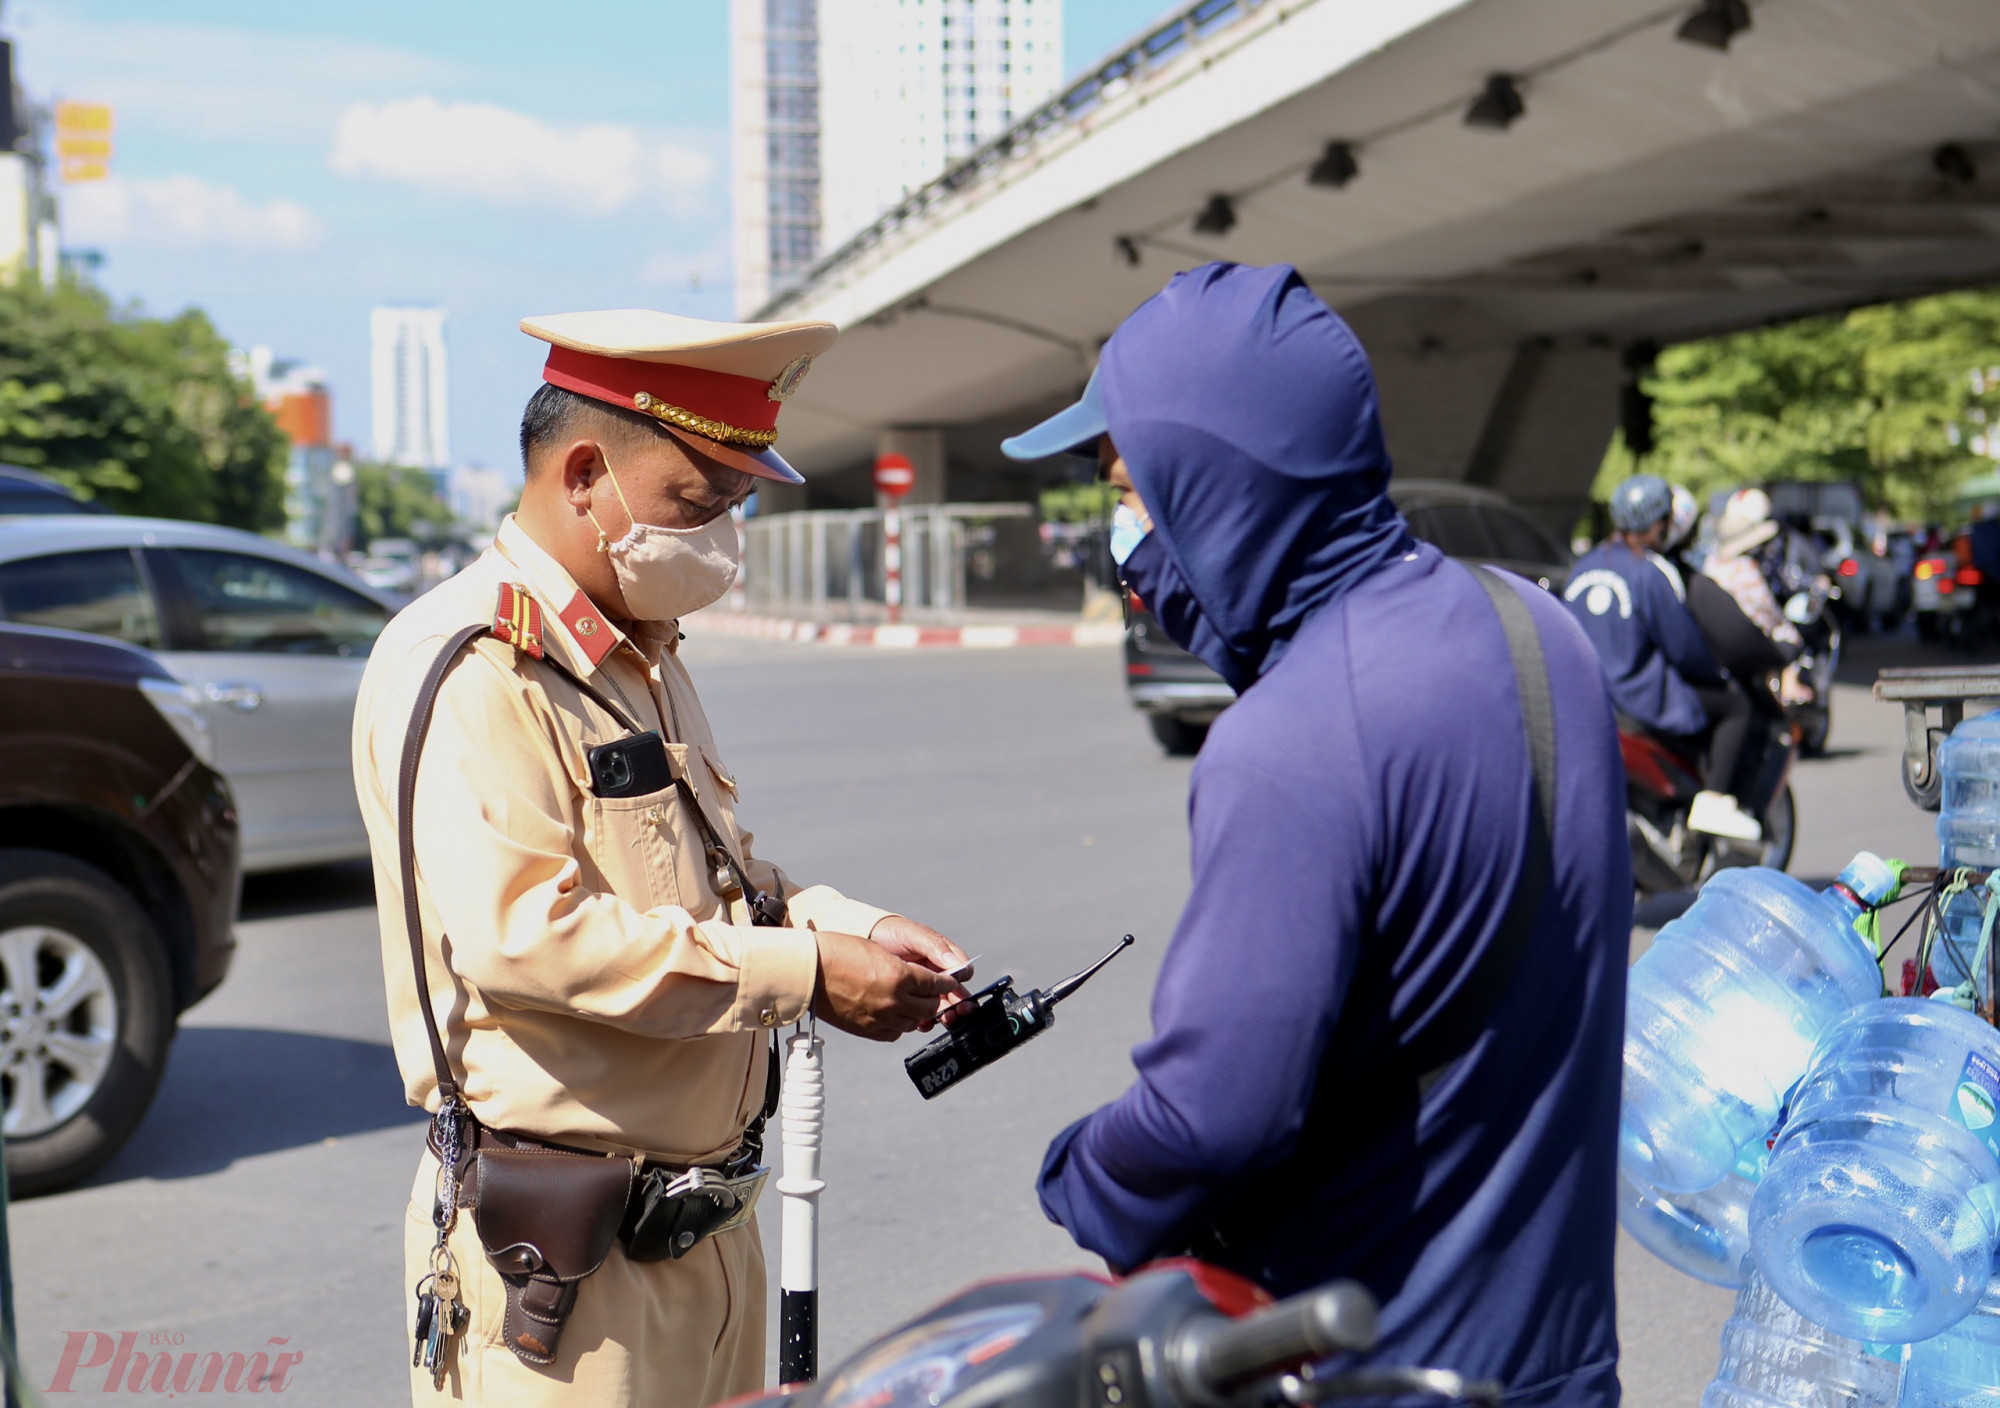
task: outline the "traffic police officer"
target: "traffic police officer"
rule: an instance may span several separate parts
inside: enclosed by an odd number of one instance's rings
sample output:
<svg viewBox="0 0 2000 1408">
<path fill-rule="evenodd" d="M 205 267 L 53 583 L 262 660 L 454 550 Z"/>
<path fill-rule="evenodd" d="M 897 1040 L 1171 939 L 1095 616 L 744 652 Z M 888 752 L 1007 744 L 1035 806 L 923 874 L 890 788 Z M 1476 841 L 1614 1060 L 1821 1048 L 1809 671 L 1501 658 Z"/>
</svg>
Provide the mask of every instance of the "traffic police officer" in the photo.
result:
<svg viewBox="0 0 2000 1408">
<path fill-rule="evenodd" d="M 829 323 L 722 324 L 629 309 L 525 319 L 522 330 L 551 344 L 543 380 L 522 421 L 526 489 L 489 552 L 398 615 L 374 646 L 358 699 L 353 740 L 357 785 L 373 848 L 393 1042 L 411 1103 L 439 1111 L 441 1072 L 470 1110 L 472 1148 L 585 1151 L 672 1174 L 727 1165 L 766 1106 L 768 1032 L 813 1010 L 843 1029 L 885 1041 L 924 1025 L 964 991 L 947 975 L 966 955 L 936 931 L 820 886 L 800 888 L 759 856 L 735 816 L 739 794 L 678 651 L 677 618 L 721 599 L 737 574 L 737 534 L 728 512 L 761 479 L 803 482 L 772 448 L 779 408 L 837 334 Z M 413 1372 L 414 1401 L 630 1403 L 694 1408 L 764 1386 L 765 1282 L 755 1220 L 712 1235 L 672 1259 L 637 1261 L 613 1244 L 550 1331 L 525 1322 L 479 1238 L 480 1209 L 448 1218 L 447 1258 L 436 1249 L 437 1123 L 405 1219 L 409 1285 L 440 1291 L 432 1272 L 448 1268 L 443 1326 L 439 1373 Z M 678 783 L 627 797 L 592 772 L 592 749 L 657 730 Z M 419 758 L 408 834 L 398 824 L 403 749 L 426 674 L 456 634 L 484 625 L 444 672 Z M 405 842 L 422 934 L 423 993 L 441 1041 L 434 1061 L 405 925 Z M 750 901 L 761 891 L 787 903 L 784 925 L 754 927 Z"/>
</svg>

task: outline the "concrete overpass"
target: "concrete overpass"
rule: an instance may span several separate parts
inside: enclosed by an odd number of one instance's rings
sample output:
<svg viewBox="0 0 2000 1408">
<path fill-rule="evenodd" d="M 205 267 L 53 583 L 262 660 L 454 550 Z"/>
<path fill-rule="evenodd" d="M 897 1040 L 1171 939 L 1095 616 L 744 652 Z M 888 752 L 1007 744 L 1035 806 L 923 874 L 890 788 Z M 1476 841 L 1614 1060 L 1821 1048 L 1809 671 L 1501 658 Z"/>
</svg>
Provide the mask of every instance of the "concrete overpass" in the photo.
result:
<svg viewBox="0 0 2000 1408">
<path fill-rule="evenodd" d="M 1567 529 L 1619 417 L 1622 388 L 1652 345 L 1874 301 L 2000 280 L 2000 0 L 1591 0 L 1202 0 L 1163 23 L 822 261 L 760 316 L 833 318 L 846 332 L 787 410 L 783 449 L 811 476 L 814 505 L 866 502 L 868 464 L 880 449 L 902 449 L 919 465 L 919 499 L 1027 497 L 1034 482 L 999 459 L 994 442 L 1076 392 L 1104 338 L 1173 271 L 1215 258 L 1294 264 L 1355 326 L 1374 355 L 1397 472 L 1493 485 Z M 1698 11 L 1712 41 L 1748 17 L 1724 48 L 1678 36 Z"/>
</svg>

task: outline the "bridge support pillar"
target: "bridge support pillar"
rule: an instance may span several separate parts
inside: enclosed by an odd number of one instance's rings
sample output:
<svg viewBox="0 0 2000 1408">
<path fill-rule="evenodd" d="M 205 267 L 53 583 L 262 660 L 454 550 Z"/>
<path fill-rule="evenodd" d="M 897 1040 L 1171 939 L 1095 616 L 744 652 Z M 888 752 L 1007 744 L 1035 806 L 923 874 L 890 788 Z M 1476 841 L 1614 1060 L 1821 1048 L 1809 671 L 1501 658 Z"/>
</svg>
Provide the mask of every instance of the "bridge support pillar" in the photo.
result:
<svg viewBox="0 0 2000 1408">
<path fill-rule="evenodd" d="M 1371 355 L 1378 381 L 1385 432 L 1398 477 L 1460 480 L 1502 492 L 1565 541 L 1583 508 L 1617 421 L 1621 365 L 1615 346 L 1581 339 L 1525 336 L 1448 299 L 1388 299 L 1354 310 L 1351 321 Z"/>
</svg>

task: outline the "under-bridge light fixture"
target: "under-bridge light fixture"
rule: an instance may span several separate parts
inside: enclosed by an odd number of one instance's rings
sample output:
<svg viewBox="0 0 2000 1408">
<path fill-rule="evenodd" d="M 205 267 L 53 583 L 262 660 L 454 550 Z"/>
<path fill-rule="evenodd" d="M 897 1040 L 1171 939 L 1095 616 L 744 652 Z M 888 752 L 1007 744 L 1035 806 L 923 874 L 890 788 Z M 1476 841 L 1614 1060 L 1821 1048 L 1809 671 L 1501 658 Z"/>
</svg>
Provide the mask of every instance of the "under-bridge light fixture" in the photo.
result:
<svg viewBox="0 0 2000 1408">
<path fill-rule="evenodd" d="M 1342 141 L 1328 142 L 1319 160 L 1308 171 L 1306 179 L 1310 186 L 1337 188 L 1343 187 L 1360 173 L 1352 144 Z"/>
<path fill-rule="evenodd" d="M 1114 238 L 1114 248 L 1127 267 L 1137 268 L 1141 262 L 1141 251 L 1135 239 L 1124 234 Z"/>
<path fill-rule="evenodd" d="M 1212 196 L 1193 222 L 1193 230 L 1200 234 L 1220 236 L 1225 235 L 1237 224 L 1238 219 L 1234 203 L 1228 195 L 1219 193 Z"/>
<path fill-rule="evenodd" d="M 1463 119 L 1466 125 L 1504 131 L 1525 114 L 1525 103 L 1516 79 L 1506 74 L 1494 74 L 1488 78 L 1484 89 L 1468 108 Z"/>
<path fill-rule="evenodd" d="M 1703 4 L 1683 21 L 1676 33 L 1679 40 L 1720 50 L 1726 50 L 1734 36 L 1750 28 L 1752 23 L 1750 10 L 1746 0 L 1704 0 Z"/>
<path fill-rule="evenodd" d="M 1932 168 L 1941 176 L 1957 185 L 1972 185 L 1978 181 L 1978 167 L 1970 152 L 1963 145 L 1954 142 L 1941 145 L 1932 153 Z"/>
</svg>

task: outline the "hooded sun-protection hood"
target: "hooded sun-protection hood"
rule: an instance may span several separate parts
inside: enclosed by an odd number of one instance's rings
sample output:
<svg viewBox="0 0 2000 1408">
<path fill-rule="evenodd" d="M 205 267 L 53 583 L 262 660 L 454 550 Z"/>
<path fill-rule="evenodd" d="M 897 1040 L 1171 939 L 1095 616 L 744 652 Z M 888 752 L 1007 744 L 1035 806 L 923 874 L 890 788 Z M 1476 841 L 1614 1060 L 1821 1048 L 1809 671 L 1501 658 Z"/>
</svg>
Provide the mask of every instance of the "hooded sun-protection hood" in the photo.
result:
<svg viewBox="0 0 2000 1408">
<path fill-rule="evenodd" d="M 1196 643 L 1198 654 L 1241 691 L 1275 663 L 1305 618 L 1414 545 L 1386 493 L 1391 468 L 1379 423 L 1377 393 L 1366 355 L 1349 327 L 1290 268 L 1212 264 L 1177 275 L 1121 325 L 1102 351 L 1097 375 L 1110 434 L 1152 517 L 1154 530 L 1212 630 Z"/>
</svg>

